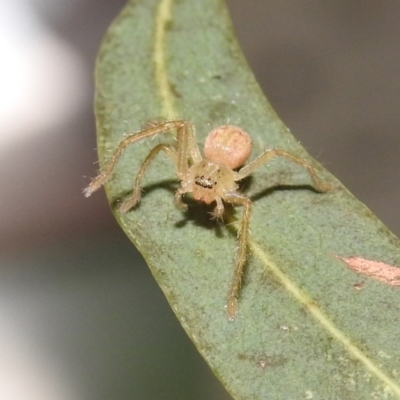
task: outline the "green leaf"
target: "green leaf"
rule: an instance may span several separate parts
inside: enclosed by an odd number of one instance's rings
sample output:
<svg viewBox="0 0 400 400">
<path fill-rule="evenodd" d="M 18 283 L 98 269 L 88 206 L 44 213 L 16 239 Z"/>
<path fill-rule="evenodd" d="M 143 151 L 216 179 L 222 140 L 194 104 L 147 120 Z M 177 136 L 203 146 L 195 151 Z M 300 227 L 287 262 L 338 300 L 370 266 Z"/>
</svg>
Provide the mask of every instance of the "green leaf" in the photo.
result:
<svg viewBox="0 0 400 400">
<path fill-rule="evenodd" d="M 109 29 L 99 54 L 96 75 L 96 108 L 99 153 L 101 165 L 115 150 L 126 132 L 138 131 L 143 124 L 158 117 L 170 119 L 181 118 L 194 122 L 200 145 L 211 128 L 228 122 L 241 126 L 253 136 L 253 158 L 267 148 L 281 148 L 310 160 L 317 168 L 319 177 L 333 186 L 325 195 L 313 191 L 309 177 L 304 169 L 285 160 L 275 160 L 257 171 L 245 184 L 243 190 L 253 201 L 254 211 L 251 223 L 250 255 L 238 303 L 238 314 L 235 321 L 229 322 L 225 308 L 233 274 L 237 223 L 226 225 L 210 221 L 208 207 L 191 202 L 187 214 L 174 207 L 173 192 L 178 186 L 175 168 L 167 157 L 159 156 L 145 175 L 143 200 L 136 208 L 125 214 L 118 211 L 118 201 L 130 194 L 136 172 L 153 143 L 142 142 L 127 149 L 106 186 L 108 196 L 120 225 L 144 257 L 184 328 L 210 366 L 236 399 L 374 399 L 400 398 L 399 368 L 400 352 L 399 328 L 400 308 L 400 289 L 353 272 L 340 258 L 358 257 L 400 266 L 399 242 L 365 206 L 361 204 L 334 178 L 311 159 L 278 118 L 262 94 L 238 47 L 224 3 L 220 0 L 132 0 Z M 241 211 L 239 207 L 232 211 L 236 220 L 240 220 Z M 170 135 L 166 135 L 158 141 L 171 141 Z"/>
</svg>

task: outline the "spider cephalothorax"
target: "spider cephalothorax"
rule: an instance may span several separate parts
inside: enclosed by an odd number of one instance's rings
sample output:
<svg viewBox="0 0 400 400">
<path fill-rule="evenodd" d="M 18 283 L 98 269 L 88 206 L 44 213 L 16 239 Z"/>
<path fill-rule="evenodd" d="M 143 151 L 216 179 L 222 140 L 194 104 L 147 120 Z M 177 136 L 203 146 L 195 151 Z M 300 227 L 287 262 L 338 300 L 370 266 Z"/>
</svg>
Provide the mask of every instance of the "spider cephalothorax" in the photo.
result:
<svg viewBox="0 0 400 400">
<path fill-rule="evenodd" d="M 137 174 L 132 195 L 121 204 L 120 211 L 126 212 L 139 202 L 141 194 L 141 180 L 148 166 L 158 153 L 162 151 L 166 153 L 176 165 L 177 175 L 181 182 L 181 187 L 176 191 L 175 198 L 176 205 L 185 211 L 188 207 L 182 200 L 183 194 L 191 194 L 194 200 L 210 204 L 215 203 L 213 217 L 222 218 L 224 211 L 224 202 L 244 207 L 238 238 L 238 250 L 236 256 L 236 268 L 228 302 L 228 314 L 230 320 L 234 320 L 236 313 L 236 304 L 246 260 L 252 204 L 250 199 L 238 191 L 238 186 L 237 182 L 245 178 L 273 157 L 284 157 L 306 168 L 316 189 L 321 192 L 326 191 L 328 187 L 320 183 L 312 166 L 305 160 L 279 149 L 266 150 L 253 161 L 239 169 L 246 161 L 251 153 L 252 145 L 250 137 L 242 128 L 231 125 L 223 125 L 212 130 L 206 138 L 203 157 L 196 143 L 194 126 L 190 122 L 183 120 L 177 120 L 149 124 L 144 130 L 130 135 L 123 139 L 105 167 L 84 191 L 86 198 L 101 187 L 110 176 L 125 148 L 144 139 L 173 130 L 177 131 L 177 145 L 158 144 L 150 152 L 142 164 Z"/>
<path fill-rule="evenodd" d="M 223 198 L 225 192 L 233 192 L 238 188 L 234 178 L 234 171 L 221 164 L 216 164 L 215 162 L 205 159 L 191 166 L 188 170 L 181 183 L 182 188 L 180 190 L 181 194 L 186 193 L 192 193 L 193 199 L 199 201 L 209 204 L 215 201 L 217 197 Z"/>
</svg>

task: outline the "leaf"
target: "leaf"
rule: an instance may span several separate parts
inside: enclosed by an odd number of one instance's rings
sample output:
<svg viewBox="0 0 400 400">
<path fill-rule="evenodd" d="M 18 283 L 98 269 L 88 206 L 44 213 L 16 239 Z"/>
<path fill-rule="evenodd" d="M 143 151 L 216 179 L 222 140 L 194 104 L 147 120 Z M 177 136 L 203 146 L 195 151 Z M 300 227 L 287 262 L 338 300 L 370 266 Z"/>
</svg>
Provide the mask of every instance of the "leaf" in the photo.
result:
<svg viewBox="0 0 400 400">
<path fill-rule="evenodd" d="M 251 226 L 250 256 L 238 304 L 238 316 L 234 322 L 228 322 L 225 308 L 233 271 L 237 224 L 220 225 L 210 220 L 207 207 L 192 202 L 187 213 L 180 212 L 173 204 L 173 192 L 178 186 L 174 165 L 164 156 L 158 157 L 145 176 L 142 202 L 131 212 L 119 213 L 117 203 L 131 192 L 135 174 L 153 143 L 144 142 L 126 150 L 106 187 L 116 218 L 128 236 L 143 255 L 184 328 L 212 369 L 236 399 L 377 399 L 400 398 L 399 370 L 400 348 L 399 334 L 400 294 L 399 289 L 368 278 L 363 290 L 354 289 L 360 277 L 331 255 L 336 253 L 348 258 L 354 254 L 369 259 L 383 260 L 395 266 L 400 264 L 399 241 L 333 177 L 314 162 L 322 181 L 332 184 L 332 190 L 324 194 L 313 192 L 309 177 L 304 169 L 285 160 L 277 160 L 258 170 L 245 184 L 243 189 L 253 200 L 254 210 Z M 267 148 L 280 148 L 311 160 L 277 116 L 263 96 L 238 47 L 224 3 L 220 0 L 132 0 L 109 29 L 99 54 L 96 75 L 96 108 L 99 153 L 101 166 L 117 147 L 125 132 L 137 131 L 147 122 L 156 118 L 183 118 L 196 124 L 198 143 L 203 143 L 206 134 L 213 127 L 229 122 L 242 127 L 253 136 L 253 158 Z M 241 209 L 232 210 L 235 220 L 240 220 Z M 167 135 L 159 141 L 172 140 Z"/>
</svg>

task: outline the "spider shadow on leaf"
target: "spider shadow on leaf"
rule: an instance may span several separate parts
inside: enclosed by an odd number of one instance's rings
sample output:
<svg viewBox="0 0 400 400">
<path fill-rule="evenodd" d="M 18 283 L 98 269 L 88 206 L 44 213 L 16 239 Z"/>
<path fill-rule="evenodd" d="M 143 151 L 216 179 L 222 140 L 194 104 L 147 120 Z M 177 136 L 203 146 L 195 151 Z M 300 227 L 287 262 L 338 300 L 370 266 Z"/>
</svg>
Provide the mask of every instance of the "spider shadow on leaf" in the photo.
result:
<svg viewBox="0 0 400 400">
<path fill-rule="evenodd" d="M 229 226 L 240 220 L 240 207 L 236 207 L 229 203 L 224 203 L 225 211 L 222 219 L 216 219 L 211 216 L 215 204 L 206 205 L 205 203 L 194 200 L 190 195 L 186 195 L 183 200 L 188 206 L 187 210 L 182 212 L 182 218 L 174 224 L 177 228 L 182 228 L 190 222 L 208 229 L 214 229 L 217 237 L 223 237 L 223 226 L 227 226 L 229 235 L 236 237 L 237 233 L 236 229 Z M 315 193 L 319 192 L 310 184 L 286 184 L 274 183 L 270 186 L 254 194 L 249 194 L 248 192 L 253 184 L 254 176 L 249 176 L 239 182 L 239 190 L 241 193 L 248 194 L 249 198 L 254 202 L 270 195 L 274 192 L 280 191 L 307 190 Z M 174 179 L 167 179 L 143 187 L 141 201 L 133 207 L 129 212 L 134 212 L 140 207 L 141 203 L 151 192 L 162 189 L 168 192 L 172 204 L 174 200 L 173 197 L 176 191 L 180 186 L 178 181 Z M 112 199 L 111 204 L 111 208 L 117 212 L 121 202 L 132 194 L 132 189 L 121 193 Z"/>
<path fill-rule="evenodd" d="M 230 227 L 230 225 L 240 220 L 240 207 L 236 207 L 229 203 L 224 203 L 225 210 L 223 218 L 219 220 L 212 217 L 212 212 L 215 204 L 208 205 L 204 203 L 194 200 L 190 195 L 186 195 L 183 200 L 188 206 L 187 211 L 182 211 L 182 218 L 174 224 L 177 228 L 182 228 L 190 222 L 208 229 L 214 229 L 217 237 L 223 237 L 223 226 L 226 225 L 229 235 L 236 237 L 237 233 L 236 229 Z M 262 198 L 267 197 L 274 192 L 279 191 L 308 190 L 317 193 L 319 192 L 310 184 L 302 184 L 298 185 L 274 183 L 274 184 L 254 194 L 249 194 L 249 198 L 254 202 Z M 179 187 L 179 181 L 172 179 L 168 179 L 142 187 L 142 200 L 129 211 L 134 212 L 140 207 L 141 203 L 151 192 L 161 189 L 167 191 L 172 203 L 174 194 Z M 122 201 L 132 194 L 132 189 L 121 193 L 112 199 L 111 204 L 111 208 L 115 211 L 117 211 Z M 254 176 L 249 176 L 239 182 L 239 191 L 247 195 L 254 181 Z"/>
<path fill-rule="evenodd" d="M 183 212 L 183 218 L 175 223 L 176 228 L 182 228 L 190 222 L 194 223 L 196 226 L 200 226 L 210 230 L 210 228 L 214 230 L 217 237 L 221 239 L 224 235 L 223 232 L 223 228 L 225 224 L 224 219 L 220 220 L 212 217 L 212 212 L 214 209 L 213 205 L 207 205 L 203 203 L 196 201 L 192 198 L 190 196 L 186 196 L 184 201 L 188 205 L 188 209 Z M 228 214 L 235 208 L 231 205 L 226 203 L 225 208 L 225 213 Z"/>
<path fill-rule="evenodd" d="M 283 184 L 275 183 L 275 184 L 249 196 L 253 202 L 255 202 L 260 199 L 268 196 L 275 192 L 279 192 L 304 191 L 309 191 L 313 193 L 321 193 L 310 184 Z"/>
<path fill-rule="evenodd" d="M 269 182 L 263 185 L 264 188 L 253 193 L 251 193 L 253 184 L 256 178 L 252 174 L 240 182 L 240 191 L 248 196 L 252 202 L 256 202 L 262 198 L 266 198 L 274 192 L 279 192 L 308 191 L 312 193 L 322 193 L 314 187 L 312 183 L 281 183 L 283 182 L 294 181 L 296 180 L 289 171 L 282 170 L 275 173 L 265 175 Z"/>
<path fill-rule="evenodd" d="M 184 202 L 188 205 L 188 209 L 186 211 L 182 211 L 182 219 L 173 224 L 178 228 L 182 228 L 189 222 L 190 222 L 208 229 L 214 229 L 217 237 L 223 237 L 222 228 L 225 222 L 212 218 L 213 205 L 207 205 L 201 202 L 196 201 L 189 195 L 184 197 Z M 152 192 L 161 189 L 167 191 L 172 203 L 174 202 L 174 195 L 179 186 L 179 182 L 173 179 L 169 179 L 145 186 L 142 189 L 142 197 L 140 202 L 135 205 L 129 212 L 134 212 L 140 208 L 142 201 L 146 201 L 145 197 Z M 132 194 L 132 190 L 121 192 L 110 201 L 111 207 L 114 211 L 118 211 L 121 202 Z M 229 204 L 225 205 L 226 212 L 230 215 L 234 212 L 234 207 Z"/>
<path fill-rule="evenodd" d="M 173 201 L 173 195 L 179 186 L 179 182 L 174 179 L 168 179 L 166 180 L 162 180 L 156 183 L 144 186 L 141 190 L 141 200 L 127 212 L 135 212 L 141 205 L 142 201 L 145 201 L 145 197 L 152 192 L 158 190 L 162 189 L 168 191 L 172 196 L 171 201 Z M 122 201 L 131 196 L 133 192 L 133 189 L 120 192 L 117 196 L 114 196 L 110 203 L 111 207 L 114 211 L 118 211 L 118 210 Z"/>
</svg>

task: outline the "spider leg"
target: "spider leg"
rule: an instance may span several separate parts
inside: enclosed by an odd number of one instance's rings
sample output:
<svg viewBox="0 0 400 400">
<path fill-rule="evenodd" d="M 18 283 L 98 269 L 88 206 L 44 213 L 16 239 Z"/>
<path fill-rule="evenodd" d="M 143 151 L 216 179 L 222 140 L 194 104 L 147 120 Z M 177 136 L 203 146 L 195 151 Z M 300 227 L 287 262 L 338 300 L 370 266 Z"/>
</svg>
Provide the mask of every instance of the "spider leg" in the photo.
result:
<svg viewBox="0 0 400 400">
<path fill-rule="evenodd" d="M 267 150 L 254 160 L 250 163 L 241 168 L 238 172 L 236 172 L 234 178 L 236 182 L 246 177 L 271 159 L 275 157 L 282 157 L 292 161 L 300 165 L 306 169 L 312 180 L 314 186 L 319 192 L 324 192 L 330 189 L 329 185 L 321 183 L 318 178 L 315 170 L 306 160 L 296 157 L 289 153 L 279 149 L 271 149 Z"/>
<path fill-rule="evenodd" d="M 91 182 L 84 190 L 84 194 L 87 198 L 95 191 L 99 189 L 107 180 L 110 176 L 122 154 L 125 148 L 144 139 L 152 137 L 159 134 L 163 134 L 169 131 L 176 129 L 179 135 L 186 137 L 187 136 L 186 131 L 192 132 L 194 133 L 193 128 L 190 128 L 191 124 L 182 120 L 177 120 L 175 121 L 168 121 L 153 125 L 139 132 L 128 135 L 127 137 L 120 142 L 117 148 L 102 170 Z M 179 149 L 179 138 L 178 136 L 178 151 Z M 189 126 L 189 128 L 185 127 Z"/>
<path fill-rule="evenodd" d="M 163 144 L 159 144 L 153 148 L 147 156 L 145 160 L 142 164 L 137 174 L 135 181 L 133 192 L 131 197 L 130 197 L 121 204 L 120 209 L 121 212 L 126 212 L 133 207 L 140 201 L 141 195 L 141 181 L 145 173 L 151 162 L 161 151 L 165 151 L 170 158 L 176 163 L 177 159 L 176 151 L 170 146 Z"/>
<path fill-rule="evenodd" d="M 222 219 L 225 209 L 221 198 L 220 197 L 216 197 L 215 200 L 217 204 L 216 205 L 214 209 L 211 213 L 213 219 Z"/>
<path fill-rule="evenodd" d="M 193 124 L 186 122 L 182 126 L 177 129 L 177 140 L 178 144 L 177 153 L 177 171 L 178 175 L 181 180 L 184 178 L 186 172 L 189 167 L 189 161 L 196 163 L 201 161 L 202 157 L 199 149 L 196 142 L 195 132 Z"/>
<path fill-rule="evenodd" d="M 177 129 L 177 139 L 178 143 L 177 154 L 177 173 L 182 182 L 186 179 L 187 172 L 190 166 L 190 162 L 197 163 L 202 160 L 201 154 L 196 142 L 195 130 L 193 124 L 186 121 L 184 125 Z M 183 195 L 192 191 L 190 187 L 180 187 L 175 193 L 175 203 L 178 208 L 185 211 L 189 208 L 182 200 Z"/>
<path fill-rule="evenodd" d="M 228 193 L 224 196 L 224 200 L 230 203 L 243 206 L 243 211 L 240 228 L 238 232 L 238 247 L 236 257 L 236 266 L 234 276 L 231 287 L 228 303 L 228 312 L 229 320 L 232 321 L 235 319 L 237 304 L 237 300 L 243 276 L 245 264 L 247 258 L 248 242 L 250 233 L 249 226 L 252 210 L 252 204 L 249 198 L 237 192 L 231 192 L 233 193 Z"/>
<path fill-rule="evenodd" d="M 185 193 L 189 193 L 191 191 L 187 188 L 181 188 L 183 187 L 179 188 L 178 188 L 175 193 L 175 205 L 180 209 L 184 211 L 185 211 L 188 209 L 188 205 L 186 204 L 182 201 L 182 197 Z"/>
</svg>

